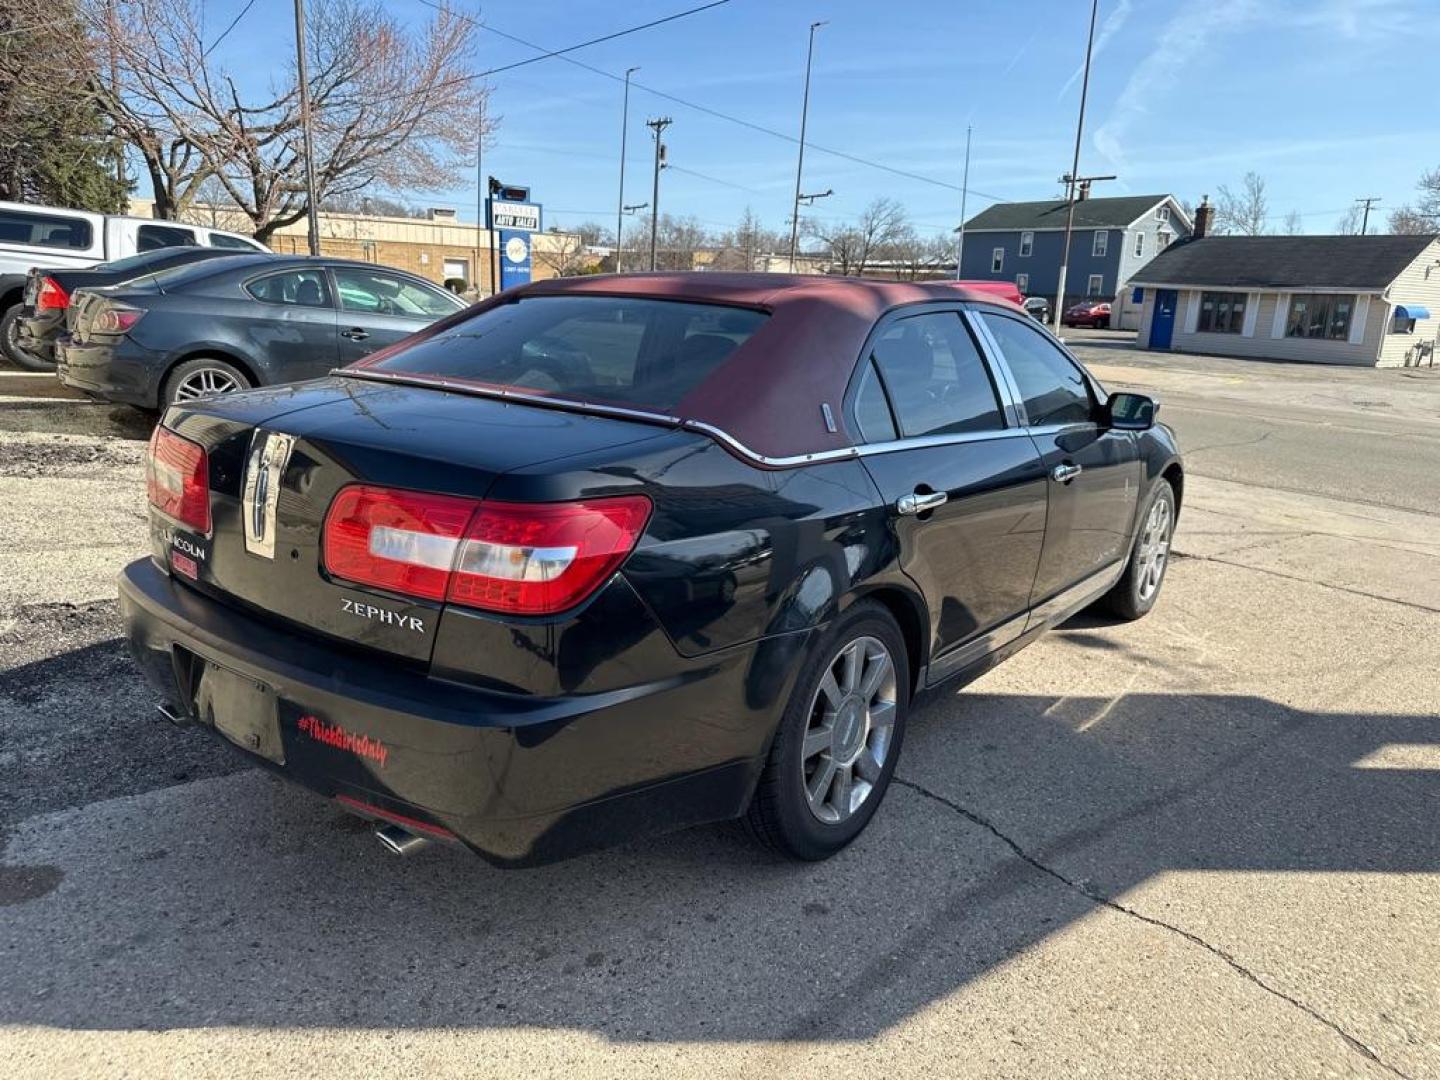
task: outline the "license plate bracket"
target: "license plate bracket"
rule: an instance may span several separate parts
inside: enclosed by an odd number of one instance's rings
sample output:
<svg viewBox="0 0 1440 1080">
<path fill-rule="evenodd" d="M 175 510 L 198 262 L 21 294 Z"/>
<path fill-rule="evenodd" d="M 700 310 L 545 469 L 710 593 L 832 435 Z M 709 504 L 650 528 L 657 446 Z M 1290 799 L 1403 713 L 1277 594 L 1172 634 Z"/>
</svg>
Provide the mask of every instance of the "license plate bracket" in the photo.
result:
<svg viewBox="0 0 1440 1080">
<path fill-rule="evenodd" d="M 276 693 L 272 688 L 257 680 L 229 670 L 198 657 L 199 669 L 191 683 L 194 689 L 192 703 L 195 715 L 203 723 L 209 724 L 227 739 L 243 749 L 278 764 L 284 764 L 284 750 L 279 728 Z"/>
</svg>

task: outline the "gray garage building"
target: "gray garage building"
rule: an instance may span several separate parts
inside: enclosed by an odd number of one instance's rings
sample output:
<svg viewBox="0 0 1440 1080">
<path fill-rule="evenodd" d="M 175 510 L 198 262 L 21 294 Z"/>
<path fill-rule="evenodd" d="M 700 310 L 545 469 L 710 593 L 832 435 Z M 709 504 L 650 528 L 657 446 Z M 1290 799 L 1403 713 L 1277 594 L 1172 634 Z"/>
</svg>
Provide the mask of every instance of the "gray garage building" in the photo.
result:
<svg viewBox="0 0 1440 1080">
<path fill-rule="evenodd" d="M 1141 304 L 1138 344 L 1152 349 L 1350 365 L 1397 367 L 1434 364 L 1440 321 L 1440 237 L 1429 235 L 1373 236 L 1205 236 L 1204 206 L 1195 221 L 1202 238 L 1175 243 L 1139 270 L 1129 284 L 1132 300 Z"/>
</svg>

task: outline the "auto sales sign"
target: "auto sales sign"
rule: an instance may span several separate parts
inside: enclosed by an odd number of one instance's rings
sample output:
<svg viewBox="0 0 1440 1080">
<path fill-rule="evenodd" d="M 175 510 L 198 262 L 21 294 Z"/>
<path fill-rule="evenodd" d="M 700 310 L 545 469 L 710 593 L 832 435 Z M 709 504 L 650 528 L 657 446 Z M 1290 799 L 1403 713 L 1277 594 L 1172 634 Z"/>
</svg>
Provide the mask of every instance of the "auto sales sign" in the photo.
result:
<svg viewBox="0 0 1440 1080">
<path fill-rule="evenodd" d="M 517 231 L 536 232 L 540 230 L 541 217 L 539 204 L 521 203 L 490 199 L 492 228 Z"/>
</svg>

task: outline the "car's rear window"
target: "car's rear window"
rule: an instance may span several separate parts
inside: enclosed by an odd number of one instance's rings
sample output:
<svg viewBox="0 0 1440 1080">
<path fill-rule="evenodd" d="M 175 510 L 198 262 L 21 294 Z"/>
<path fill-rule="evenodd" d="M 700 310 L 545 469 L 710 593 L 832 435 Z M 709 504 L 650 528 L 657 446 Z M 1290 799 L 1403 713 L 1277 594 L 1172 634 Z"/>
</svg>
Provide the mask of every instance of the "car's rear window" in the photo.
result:
<svg viewBox="0 0 1440 1080">
<path fill-rule="evenodd" d="M 586 401 L 618 403 L 649 410 L 671 410 L 762 326 L 768 316 L 760 311 L 711 304 L 594 295 L 525 297 L 481 313 L 376 363 L 375 369 L 463 379 L 518 390 Z"/>
</svg>

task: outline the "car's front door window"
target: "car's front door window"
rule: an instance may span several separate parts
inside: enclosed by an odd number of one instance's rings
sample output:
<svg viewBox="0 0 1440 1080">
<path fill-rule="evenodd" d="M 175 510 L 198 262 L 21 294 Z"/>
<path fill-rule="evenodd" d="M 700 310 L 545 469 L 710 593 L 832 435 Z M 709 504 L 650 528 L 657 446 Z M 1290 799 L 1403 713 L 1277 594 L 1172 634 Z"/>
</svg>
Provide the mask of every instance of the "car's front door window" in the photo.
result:
<svg viewBox="0 0 1440 1080">
<path fill-rule="evenodd" d="M 1095 419 L 1096 407 L 1088 382 L 1081 371 L 1064 352 L 1037 330 L 1020 320 L 985 311 L 981 316 L 995 339 L 1017 385 L 1030 425 L 1034 427 L 1091 422 Z"/>
<path fill-rule="evenodd" d="M 381 272 L 338 266 L 334 271 L 341 309 L 353 313 L 388 315 L 409 318 L 426 319 L 454 313 L 458 308 L 453 299 L 441 290 L 428 288 L 399 277 Z"/>
</svg>

